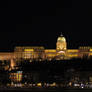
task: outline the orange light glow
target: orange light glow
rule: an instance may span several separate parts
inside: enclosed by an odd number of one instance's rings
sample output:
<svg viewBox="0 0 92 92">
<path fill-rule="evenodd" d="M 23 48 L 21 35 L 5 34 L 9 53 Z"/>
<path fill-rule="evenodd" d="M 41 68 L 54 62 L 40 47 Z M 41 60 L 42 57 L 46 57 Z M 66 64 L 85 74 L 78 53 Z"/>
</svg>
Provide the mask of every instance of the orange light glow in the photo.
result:
<svg viewBox="0 0 92 92">
<path fill-rule="evenodd" d="M 31 52 L 35 50 L 31 49 L 26 49 L 23 51 L 27 52 Z"/>
</svg>

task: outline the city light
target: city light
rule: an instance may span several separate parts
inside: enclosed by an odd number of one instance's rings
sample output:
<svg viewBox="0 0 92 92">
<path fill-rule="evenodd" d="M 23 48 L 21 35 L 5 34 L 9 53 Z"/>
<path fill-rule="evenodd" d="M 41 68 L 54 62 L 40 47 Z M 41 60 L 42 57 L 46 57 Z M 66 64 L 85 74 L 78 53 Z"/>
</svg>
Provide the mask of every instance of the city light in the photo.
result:
<svg viewBox="0 0 92 92">
<path fill-rule="evenodd" d="M 23 46 L 15 47 L 14 52 L 10 53 L 5 53 L 7 52 L 1 53 L 0 54 L 0 63 L 1 75 L 0 80 L 1 84 L 6 85 L 2 82 L 6 80 L 6 84 L 7 87 L 22 88 L 60 88 L 78 88 L 82 89 L 87 88 L 92 88 L 92 73 L 90 69 L 91 69 L 90 65 L 92 65 L 92 64 L 90 61 L 90 60 L 92 57 L 92 47 L 88 46 L 82 46 L 77 49 L 68 49 L 67 46 L 67 42 L 66 38 L 62 35 L 57 38 L 56 47 L 56 49 L 45 49 L 44 47 L 36 46 L 38 47 L 32 46 Z M 84 65 L 85 67 L 85 69 L 89 69 L 89 71 L 85 72 L 81 70 L 84 69 Z M 86 67 L 87 64 L 85 60 L 89 60 L 89 65 Z M 84 60 L 84 64 L 80 61 Z M 4 74 L 2 72 L 3 70 Z M 5 77 L 4 79 L 2 78 Z M 49 62 L 50 61 L 52 62 Z"/>
</svg>

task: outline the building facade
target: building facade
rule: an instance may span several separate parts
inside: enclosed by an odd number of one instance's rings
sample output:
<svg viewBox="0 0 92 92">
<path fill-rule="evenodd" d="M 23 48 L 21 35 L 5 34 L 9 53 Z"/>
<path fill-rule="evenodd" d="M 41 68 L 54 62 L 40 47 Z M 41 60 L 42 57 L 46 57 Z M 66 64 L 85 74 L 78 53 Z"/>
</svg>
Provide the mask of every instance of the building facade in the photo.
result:
<svg viewBox="0 0 92 92">
<path fill-rule="evenodd" d="M 33 61 L 33 60 L 37 61 L 41 61 L 48 60 L 46 61 L 57 60 L 62 60 L 76 58 L 88 58 L 92 57 L 92 47 L 85 46 L 87 47 L 82 46 L 77 49 L 68 49 L 67 46 L 67 42 L 65 37 L 61 34 L 57 39 L 56 45 L 56 49 L 46 49 L 42 46 L 39 47 L 39 46 L 34 47 L 30 46 L 29 47 L 25 46 L 24 47 L 20 46 L 19 47 L 15 47 L 14 52 L 10 53 L 6 52 L 5 54 L 5 52 L 1 52 L 0 55 L 0 61 L 4 62 L 2 61 L 6 60 L 10 61 L 10 65 L 13 70 L 15 64 L 17 63 L 15 62 L 18 62 L 22 60 L 28 60 Z"/>
</svg>

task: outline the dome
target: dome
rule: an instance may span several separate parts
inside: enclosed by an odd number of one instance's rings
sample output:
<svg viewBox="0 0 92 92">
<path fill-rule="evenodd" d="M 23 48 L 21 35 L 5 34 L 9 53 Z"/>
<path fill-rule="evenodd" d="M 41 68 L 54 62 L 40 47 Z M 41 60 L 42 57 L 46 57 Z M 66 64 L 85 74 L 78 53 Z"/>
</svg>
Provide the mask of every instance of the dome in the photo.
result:
<svg viewBox="0 0 92 92">
<path fill-rule="evenodd" d="M 65 37 L 61 36 L 62 37 L 58 37 L 57 41 L 63 42 L 67 42 L 66 41 Z"/>
<path fill-rule="evenodd" d="M 58 37 L 57 41 L 56 46 L 57 51 L 65 51 L 67 47 L 67 44 L 66 39 L 62 34 Z"/>
<path fill-rule="evenodd" d="M 67 44 L 66 39 L 62 34 L 58 37 L 57 41 L 56 46 L 57 51 L 65 51 L 67 47 Z"/>
</svg>

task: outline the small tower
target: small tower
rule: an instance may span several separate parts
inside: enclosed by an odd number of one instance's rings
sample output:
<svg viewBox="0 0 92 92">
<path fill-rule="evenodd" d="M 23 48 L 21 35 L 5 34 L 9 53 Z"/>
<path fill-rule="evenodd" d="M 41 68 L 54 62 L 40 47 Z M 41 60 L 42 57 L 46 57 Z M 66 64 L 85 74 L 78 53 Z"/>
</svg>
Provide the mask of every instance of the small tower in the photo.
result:
<svg viewBox="0 0 92 92">
<path fill-rule="evenodd" d="M 56 45 L 56 50 L 59 51 L 65 51 L 67 48 L 67 44 L 66 39 L 62 34 L 61 32 L 61 35 L 58 37 Z"/>
</svg>

